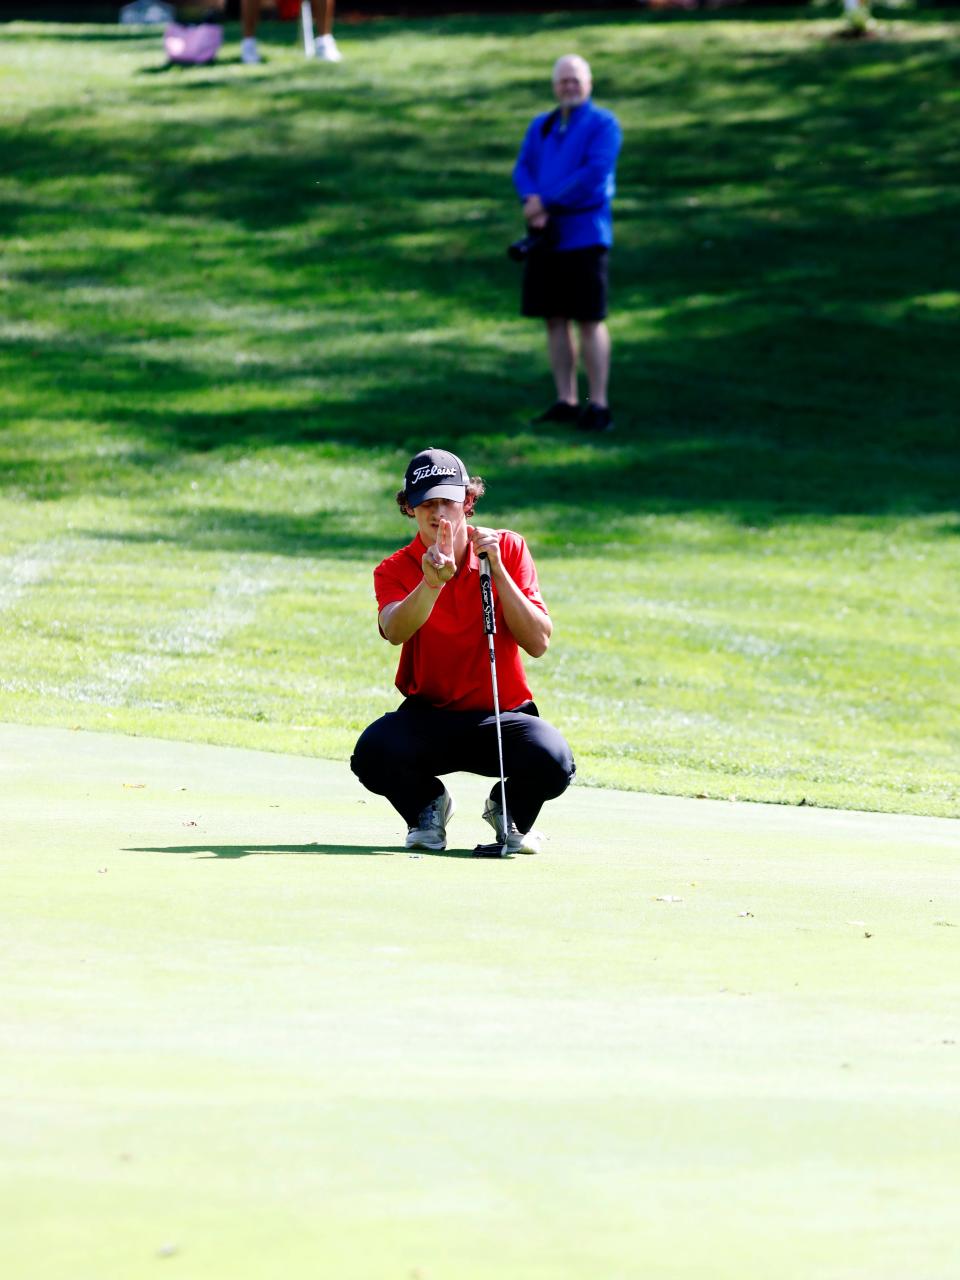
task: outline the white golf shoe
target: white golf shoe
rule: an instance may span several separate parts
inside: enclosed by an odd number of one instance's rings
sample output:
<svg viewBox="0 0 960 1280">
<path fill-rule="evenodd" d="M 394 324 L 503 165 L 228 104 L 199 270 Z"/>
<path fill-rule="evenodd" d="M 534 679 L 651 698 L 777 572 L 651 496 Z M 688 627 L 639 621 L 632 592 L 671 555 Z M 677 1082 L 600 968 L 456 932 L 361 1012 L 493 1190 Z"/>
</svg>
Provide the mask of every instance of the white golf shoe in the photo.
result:
<svg viewBox="0 0 960 1280">
<path fill-rule="evenodd" d="M 453 813 L 455 808 L 453 799 L 444 787 L 442 794 L 424 808 L 418 816 L 417 825 L 409 827 L 405 843 L 407 848 L 422 848 L 439 851 L 446 849 L 446 825 Z"/>
<path fill-rule="evenodd" d="M 333 34 L 319 36 L 315 38 L 314 49 L 315 57 L 319 60 L 330 62 L 339 62 L 343 59 Z"/>
<path fill-rule="evenodd" d="M 256 38 L 248 37 L 242 40 L 241 47 L 241 60 L 244 64 L 251 65 L 259 63 L 262 61 L 258 48 Z"/>
<path fill-rule="evenodd" d="M 511 819 L 506 836 L 506 850 L 510 853 L 536 854 L 541 851 L 543 836 L 533 829 L 525 833 L 520 832 L 515 824 Z M 500 802 L 489 795 L 485 802 L 482 817 L 493 827 L 498 842 L 502 845 L 504 841 L 504 829 L 502 809 Z"/>
</svg>

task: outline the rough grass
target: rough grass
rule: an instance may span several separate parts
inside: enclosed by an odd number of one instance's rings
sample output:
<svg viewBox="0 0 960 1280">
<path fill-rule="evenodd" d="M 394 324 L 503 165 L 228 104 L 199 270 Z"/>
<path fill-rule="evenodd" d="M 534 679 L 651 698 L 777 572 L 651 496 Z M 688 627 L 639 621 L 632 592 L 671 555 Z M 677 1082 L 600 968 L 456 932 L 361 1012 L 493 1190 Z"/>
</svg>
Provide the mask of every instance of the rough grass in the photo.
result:
<svg viewBox="0 0 960 1280">
<path fill-rule="evenodd" d="M 360 727 L 390 705 L 395 654 L 375 636 L 370 568 L 409 531 L 391 504 L 407 455 L 430 441 L 455 447 L 489 482 L 484 519 L 526 533 L 558 626 L 552 652 L 531 671 L 540 704 L 574 741 L 582 782 L 656 791 L 954 815 L 960 813 L 958 539 L 956 291 L 949 265 L 957 213 L 956 24 L 905 15 L 860 45 L 831 41 L 836 24 L 781 12 L 752 19 L 659 20 L 627 15 L 472 18 L 343 28 L 344 64 L 306 65 L 289 26 L 265 26 L 266 65 L 241 68 L 235 31 L 214 68 L 164 70 L 157 35 L 113 27 L 7 24 L 0 59 L 0 288 L 0 717 L 346 757 Z M 595 62 L 598 98 L 618 110 L 628 137 L 620 176 L 614 305 L 616 434 L 591 442 L 525 425 L 550 395 L 540 333 L 515 316 L 516 275 L 502 248 L 519 230 L 507 178 L 522 122 L 544 103 L 549 61 L 573 45 Z"/>
</svg>

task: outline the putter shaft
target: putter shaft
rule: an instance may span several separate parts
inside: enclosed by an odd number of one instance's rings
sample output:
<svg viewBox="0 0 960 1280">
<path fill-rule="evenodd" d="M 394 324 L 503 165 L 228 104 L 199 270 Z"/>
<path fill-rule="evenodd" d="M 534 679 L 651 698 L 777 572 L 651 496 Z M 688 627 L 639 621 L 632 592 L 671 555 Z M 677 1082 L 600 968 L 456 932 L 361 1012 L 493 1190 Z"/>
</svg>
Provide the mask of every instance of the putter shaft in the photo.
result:
<svg viewBox="0 0 960 1280">
<path fill-rule="evenodd" d="M 481 553 L 479 559 L 481 593 L 483 609 L 484 629 L 488 639 L 489 652 L 500 778 L 501 807 L 503 828 L 500 856 L 504 856 L 507 851 L 507 835 L 509 828 L 509 821 L 506 799 L 505 776 L 503 755 L 495 645 L 494 639 L 496 627 L 490 566 L 486 553 Z"/>
</svg>

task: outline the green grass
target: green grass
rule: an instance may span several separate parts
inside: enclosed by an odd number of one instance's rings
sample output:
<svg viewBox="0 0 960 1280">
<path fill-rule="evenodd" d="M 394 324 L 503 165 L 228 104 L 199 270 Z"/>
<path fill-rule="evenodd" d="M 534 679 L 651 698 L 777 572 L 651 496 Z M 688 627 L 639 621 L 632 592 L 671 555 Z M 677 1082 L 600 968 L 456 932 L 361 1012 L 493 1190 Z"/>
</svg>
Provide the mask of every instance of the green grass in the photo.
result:
<svg viewBox="0 0 960 1280">
<path fill-rule="evenodd" d="M 409 453 L 430 441 L 455 447 L 489 483 L 483 518 L 529 537 L 558 629 L 551 653 L 530 670 L 539 703 L 573 740 L 582 783 L 642 790 L 947 815 L 960 815 L 957 433 L 956 284 L 948 264 L 957 221 L 956 22 L 905 13 L 861 45 L 831 40 L 838 23 L 783 12 L 667 21 L 626 14 L 387 22 L 340 28 L 346 60 L 337 68 L 304 63 L 291 26 L 264 26 L 269 62 L 253 70 L 238 65 L 236 30 L 214 68 L 163 71 L 158 36 L 110 26 L 5 25 L 0 60 L 0 719 L 231 744 L 345 759 L 361 726 L 389 707 L 396 653 L 376 637 L 370 568 L 411 531 L 391 503 Z M 508 175 L 523 122 L 544 104 L 550 60 L 574 46 L 595 62 L 598 99 L 616 109 L 628 135 L 620 176 L 614 294 L 616 434 L 591 442 L 525 425 L 550 394 L 541 333 L 515 315 L 517 275 L 502 249 L 519 231 Z"/>
<path fill-rule="evenodd" d="M 492 863 L 464 855 L 483 834 L 481 779 L 454 778 L 459 805 L 446 855 L 407 856 L 387 802 L 359 794 L 344 763 L 33 727 L 0 726 L 4 1031 L 0 1092 L 3 1275 L 37 1280 L 140 1280 L 167 1271 L 183 1280 L 334 1276 L 341 1280 L 596 1280 L 945 1280 L 956 1257 L 957 945 L 959 923 L 955 823 L 941 819 L 734 805 L 575 787 L 544 813 L 547 853 Z"/>
</svg>

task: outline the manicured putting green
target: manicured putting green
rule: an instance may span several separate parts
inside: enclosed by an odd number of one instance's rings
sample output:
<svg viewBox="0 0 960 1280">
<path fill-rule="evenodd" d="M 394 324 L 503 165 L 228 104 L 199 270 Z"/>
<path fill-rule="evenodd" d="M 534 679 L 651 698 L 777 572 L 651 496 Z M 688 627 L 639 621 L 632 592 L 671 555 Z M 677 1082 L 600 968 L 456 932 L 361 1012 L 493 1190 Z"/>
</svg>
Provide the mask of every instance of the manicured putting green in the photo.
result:
<svg viewBox="0 0 960 1280">
<path fill-rule="evenodd" d="M 684 800 L 575 787 L 545 812 L 546 853 L 494 863 L 461 856 L 485 835 L 478 779 L 449 779 L 459 803 L 449 856 L 408 856 L 389 807 L 361 790 L 342 763 L 152 740 L 0 726 L 4 1052 L 0 1059 L 4 1275 L 41 1280 L 134 1280 L 155 1275 L 240 1280 L 330 1276 L 342 1280 L 610 1280 L 614 1277 L 762 1278 L 947 1277 L 956 1263 L 959 906 L 956 821 Z"/>
</svg>

